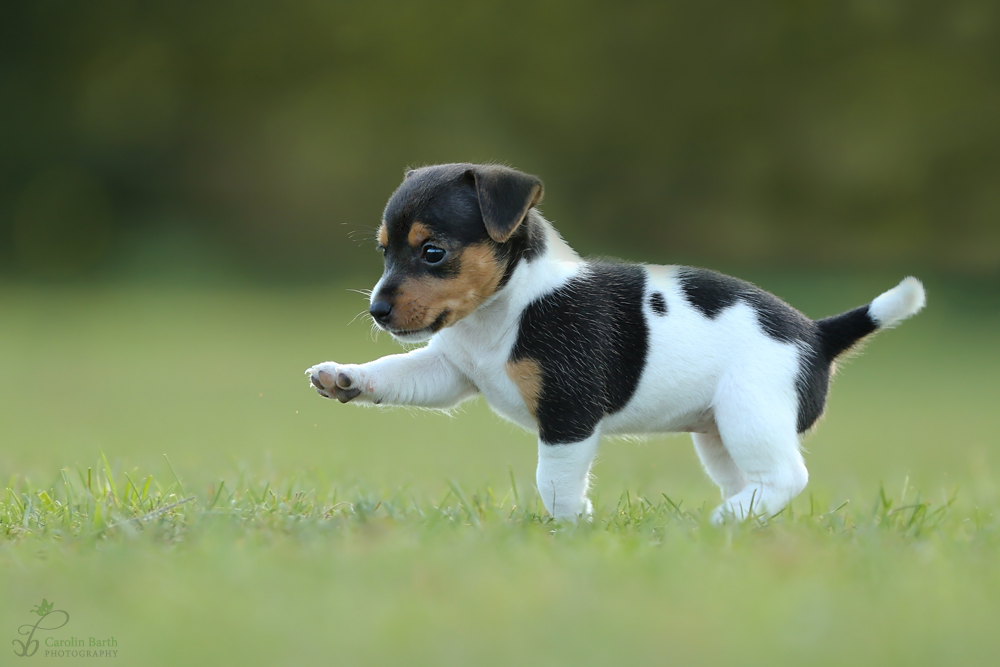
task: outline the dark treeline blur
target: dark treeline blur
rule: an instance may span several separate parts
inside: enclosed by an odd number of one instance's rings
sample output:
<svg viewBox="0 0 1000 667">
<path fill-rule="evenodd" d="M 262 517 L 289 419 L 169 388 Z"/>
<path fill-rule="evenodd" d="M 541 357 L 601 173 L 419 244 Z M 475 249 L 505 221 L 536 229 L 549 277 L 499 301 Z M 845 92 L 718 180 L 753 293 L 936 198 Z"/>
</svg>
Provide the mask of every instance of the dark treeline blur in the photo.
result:
<svg viewBox="0 0 1000 667">
<path fill-rule="evenodd" d="M 918 266 L 981 274 L 1000 271 L 1000 4 L 993 0 L 854 0 L 758 3 L 735 0 L 668 2 L 533 2 L 227 1 L 37 0 L 5 3 L 0 15 L 0 274 L 67 278 L 117 270 L 218 266 L 262 277 L 328 277 L 379 264 L 369 241 L 382 207 L 408 166 L 450 161 L 499 161 L 540 175 L 546 183 L 545 215 L 583 252 L 662 262 L 694 261 L 789 266 Z"/>
</svg>

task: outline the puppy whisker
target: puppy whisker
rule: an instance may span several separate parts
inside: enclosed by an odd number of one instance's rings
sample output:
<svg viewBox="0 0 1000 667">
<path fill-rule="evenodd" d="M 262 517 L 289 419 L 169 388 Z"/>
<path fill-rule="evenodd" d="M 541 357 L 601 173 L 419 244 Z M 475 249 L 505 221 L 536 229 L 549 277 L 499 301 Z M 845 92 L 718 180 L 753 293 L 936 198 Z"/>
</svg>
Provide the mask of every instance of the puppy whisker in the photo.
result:
<svg viewBox="0 0 1000 667">
<path fill-rule="evenodd" d="M 369 243 L 376 238 L 378 227 L 374 227 L 366 224 L 364 225 L 354 225 L 355 229 L 348 230 L 348 237 L 360 247 Z M 353 223 L 341 223 L 347 225 Z"/>
<path fill-rule="evenodd" d="M 356 314 L 348 324 L 348 327 L 360 318 L 365 319 L 363 318 L 368 318 L 372 320 L 372 324 L 374 327 L 374 320 L 366 309 Z"/>
</svg>

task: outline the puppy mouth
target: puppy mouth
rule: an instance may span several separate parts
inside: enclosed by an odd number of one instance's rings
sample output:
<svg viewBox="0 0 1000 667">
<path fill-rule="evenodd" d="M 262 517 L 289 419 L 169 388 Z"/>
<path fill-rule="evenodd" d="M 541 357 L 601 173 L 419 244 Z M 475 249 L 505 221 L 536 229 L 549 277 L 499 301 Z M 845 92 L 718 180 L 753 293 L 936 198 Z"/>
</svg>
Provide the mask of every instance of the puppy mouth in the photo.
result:
<svg viewBox="0 0 1000 667">
<path fill-rule="evenodd" d="M 405 329 L 386 326 L 381 327 L 396 339 L 403 341 L 413 341 L 418 342 L 429 338 L 443 328 L 447 317 L 451 313 L 450 309 L 445 309 L 438 315 L 430 325 L 416 329 Z"/>
</svg>

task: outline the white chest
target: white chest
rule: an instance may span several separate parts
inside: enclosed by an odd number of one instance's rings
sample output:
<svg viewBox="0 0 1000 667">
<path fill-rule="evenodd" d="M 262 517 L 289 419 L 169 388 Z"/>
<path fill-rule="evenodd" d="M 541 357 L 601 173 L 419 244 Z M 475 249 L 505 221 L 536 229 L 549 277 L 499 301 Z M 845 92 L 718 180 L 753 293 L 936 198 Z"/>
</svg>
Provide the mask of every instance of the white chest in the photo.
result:
<svg viewBox="0 0 1000 667">
<path fill-rule="evenodd" d="M 527 408 L 516 386 L 507 373 L 506 366 L 513 340 L 500 342 L 500 344 L 485 348 L 481 346 L 465 345 L 460 336 L 456 336 L 448 341 L 448 357 L 477 387 L 493 411 L 499 415 L 525 428 L 534 431 L 538 429 L 534 418 Z"/>
</svg>

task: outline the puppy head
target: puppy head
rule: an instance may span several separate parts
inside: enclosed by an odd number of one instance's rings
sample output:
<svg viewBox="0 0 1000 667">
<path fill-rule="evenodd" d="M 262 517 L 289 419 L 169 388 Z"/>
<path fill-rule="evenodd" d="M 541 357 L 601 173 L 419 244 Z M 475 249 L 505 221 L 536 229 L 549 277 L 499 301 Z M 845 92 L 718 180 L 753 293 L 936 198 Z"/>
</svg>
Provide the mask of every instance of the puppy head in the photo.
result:
<svg viewBox="0 0 1000 667">
<path fill-rule="evenodd" d="M 516 263 L 544 244 L 544 235 L 529 222 L 528 211 L 541 200 L 543 189 L 540 179 L 500 165 L 447 164 L 420 168 L 409 172 L 386 206 L 376 241 L 385 258 L 385 269 L 372 294 L 370 310 L 377 324 L 403 342 L 418 342 L 464 318 L 505 285 Z"/>
</svg>

